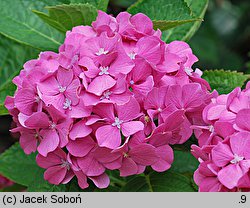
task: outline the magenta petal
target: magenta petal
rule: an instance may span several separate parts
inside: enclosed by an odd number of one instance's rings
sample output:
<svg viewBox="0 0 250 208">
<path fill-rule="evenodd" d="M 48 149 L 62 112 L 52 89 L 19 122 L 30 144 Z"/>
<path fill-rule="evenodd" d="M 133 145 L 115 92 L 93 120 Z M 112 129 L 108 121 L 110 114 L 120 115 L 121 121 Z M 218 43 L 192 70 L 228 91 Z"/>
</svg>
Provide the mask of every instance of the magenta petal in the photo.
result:
<svg viewBox="0 0 250 208">
<path fill-rule="evenodd" d="M 119 169 L 120 171 L 120 176 L 124 177 L 132 175 L 135 175 L 138 171 L 138 167 L 136 163 L 130 158 L 124 158 L 122 164 L 121 168 Z"/>
<path fill-rule="evenodd" d="M 136 118 L 140 115 L 140 106 L 138 102 L 137 102 L 135 98 L 131 97 L 129 101 L 123 105 L 117 105 L 116 109 L 118 114 L 118 118 L 124 122 L 132 120 Z"/>
<path fill-rule="evenodd" d="M 87 176 L 81 171 L 75 171 L 75 174 L 78 180 L 78 185 L 83 189 L 87 188 L 89 185 L 87 182 Z"/>
<path fill-rule="evenodd" d="M 113 87 L 116 83 L 116 82 L 111 76 L 107 75 L 103 75 L 95 78 L 90 84 L 87 89 L 87 91 L 94 94 L 98 96 L 100 96 L 107 90 Z"/>
<path fill-rule="evenodd" d="M 174 158 L 174 156 L 172 148 L 168 145 L 164 145 L 156 148 L 156 153 L 159 157 L 159 159 L 152 165 L 151 166 L 154 170 L 158 172 L 162 172 L 168 170 L 173 162 Z"/>
<path fill-rule="evenodd" d="M 36 160 L 37 164 L 41 167 L 46 169 L 52 166 L 59 165 L 62 163 L 62 159 L 65 160 L 66 160 L 66 154 L 63 150 L 59 149 L 55 150 L 55 151 L 48 154 L 47 157 L 45 157 L 39 154 L 37 155 Z"/>
<path fill-rule="evenodd" d="M 35 129 L 42 128 L 47 128 L 49 125 L 49 119 L 47 115 L 48 114 L 46 114 L 42 112 L 37 112 L 33 114 L 24 122 L 27 127 Z"/>
<path fill-rule="evenodd" d="M 85 137 L 87 138 L 78 139 L 74 141 L 72 141 L 70 140 L 66 147 L 70 154 L 76 157 L 83 157 L 87 155 L 95 146 L 96 145 L 94 141 L 93 141 L 91 137 Z"/>
<path fill-rule="evenodd" d="M 88 126 L 87 126 L 85 121 L 83 120 L 75 124 L 70 132 L 69 137 L 70 135 L 70 139 L 74 140 L 78 138 L 82 138 L 88 136 L 92 131 L 92 129 Z"/>
<path fill-rule="evenodd" d="M 73 77 L 74 75 L 72 70 L 67 70 L 61 67 L 58 69 L 57 78 L 58 82 L 60 85 L 60 86 L 64 87 L 68 87 L 72 81 L 73 79 Z"/>
<path fill-rule="evenodd" d="M 215 177 L 207 177 L 203 179 L 199 186 L 199 191 L 202 192 L 218 192 L 220 189 L 221 185 L 217 178 Z"/>
<path fill-rule="evenodd" d="M 15 105 L 19 111 L 27 115 L 31 115 L 34 110 L 34 108 L 33 110 L 36 100 L 34 91 L 27 89 L 23 88 L 25 89 L 18 90 L 17 94 L 15 96 L 15 101 L 14 99 Z"/>
<path fill-rule="evenodd" d="M 156 148 L 151 145 L 147 144 L 141 144 L 136 146 L 128 152 L 131 158 L 132 159 L 137 163 L 141 165 L 145 165 L 146 166 L 151 165 L 157 161 L 158 157 L 156 154 Z"/>
<path fill-rule="evenodd" d="M 58 147 L 59 143 L 59 137 L 56 131 L 54 130 L 42 130 L 40 133 L 40 134 L 42 137 L 43 138 L 37 149 L 40 154 L 45 157 L 46 157 L 48 153 L 53 151 Z"/>
<path fill-rule="evenodd" d="M 138 121 L 131 121 L 129 122 L 123 123 L 121 126 L 122 132 L 125 137 L 127 137 L 136 133 L 137 132 L 138 132 L 144 129 L 144 124 L 142 122 Z"/>
<path fill-rule="evenodd" d="M 217 144 L 212 150 L 212 159 L 215 165 L 217 165 L 219 167 L 223 167 L 229 163 L 234 157 L 232 152 L 229 146 L 225 144 L 221 143 Z"/>
<path fill-rule="evenodd" d="M 219 181 L 225 186 L 230 189 L 231 189 L 237 186 L 239 180 L 243 175 L 244 174 L 241 169 L 239 165 L 235 164 L 231 164 L 219 171 L 218 176 Z"/>
<path fill-rule="evenodd" d="M 98 128 L 96 132 L 96 138 L 98 142 L 99 146 L 104 147 L 111 148 L 109 149 L 114 149 L 120 146 L 121 142 L 121 138 L 120 131 L 116 126 L 114 127 L 110 125 L 106 125 Z"/>
<path fill-rule="evenodd" d="M 242 109 L 244 110 L 240 110 L 237 114 L 236 119 L 235 121 L 237 126 L 244 130 L 248 130 L 249 132 L 250 128 L 250 122 L 249 124 L 250 116 L 250 109 Z"/>
<path fill-rule="evenodd" d="M 231 148 L 234 154 L 238 154 L 237 155 L 245 158 L 246 159 L 250 159 L 250 133 L 248 132 L 240 132 L 238 133 L 233 135 L 230 139 Z"/>
<path fill-rule="evenodd" d="M 26 154 L 31 154 L 32 152 L 36 152 L 38 140 L 36 139 L 35 134 L 27 133 L 22 133 L 20 137 L 20 145 Z"/>
<path fill-rule="evenodd" d="M 93 156 L 94 155 L 87 155 L 87 156 L 80 158 L 79 157 L 77 161 L 79 166 L 83 172 L 84 173 L 88 176 L 98 176 L 104 173 L 105 169 L 103 165 L 98 162 Z"/>
<path fill-rule="evenodd" d="M 93 177 L 89 177 L 94 183 L 97 187 L 101 189 L 106 188 L 109 186 L 110 180 L 107 174 L 105 173 L 101 174 L 103 175 Z"/>
<path fill-rule="evenodd" d="M 67 170 L 65 167 L 61 167 L 60 165 L 58 166 L 54 166 L 47 169 L 44 173 L 44 179 L 48 181 L 49 181 L 49 183 L 53 184 L 58 185 L 62 182 L 66 174 Z"/>
</svg>

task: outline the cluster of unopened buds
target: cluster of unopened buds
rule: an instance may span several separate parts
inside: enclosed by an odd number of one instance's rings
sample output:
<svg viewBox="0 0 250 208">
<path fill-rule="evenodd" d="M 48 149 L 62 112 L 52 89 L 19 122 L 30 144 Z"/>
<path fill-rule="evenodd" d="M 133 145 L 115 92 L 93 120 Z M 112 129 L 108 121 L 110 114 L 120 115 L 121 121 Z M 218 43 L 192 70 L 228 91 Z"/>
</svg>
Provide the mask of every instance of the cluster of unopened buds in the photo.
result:
<svg viewBox="0 0 250 208">
<path fill-rule="evenodd" d="M 28 61 L 19 75 L 12 81 L 18 86 L 14 97 L 7 97 L 5 104 L 18 126 L 11 131 L 20 133 L 20 144 L 26 154 L 38 151 L 36 159 L 38 165 L 45 169 L 44 178 L 53 184 L 66 184 L 76 175 L 79 185 L 83 189 L 88 187 L 88 179 L 92 180 L 97 187 L 106 188 L 109 184 L 109 178 L 105 170 L 119 170 L 121 176 L 128 176 L 143 173 L 147 166 L 151 166 L 153 170 L 160 172 L 168 170 L 173 162 L 173 152 L 171 145 L 183 143 L 189 139 L 193 132 L 192 125 L 201 124 L 203 110 L 214 95 L 209 92 L 210 88 L 208 83 L 201 77 L 202 73 L 199 69 L 193 70 L 192 65 L 198 60 L 187 43 L 179 41 L 174 41 L 168 44 L 161 40 L 161 30 L 154 31 L 151 19 L 140 13 L 133 16 L 126 12 L 121 13 L 115 18 L 103 12 L 99 11 L 97 19 L 91 26 L 78 26 L 67 32 L 65 42 L 59 47 L 59 53 L 49 52 L 42 52 L 37 60 Z M 234 156 L 235 161 L 241 160 L 242 154 L 237 153 L 239 157 Z"/>
<path fill-rule="evenodd" d="M 192 148 L 193 155 L 199 160 L 200 164 L 194 175 L 194 179 L 198 186 L 200 191 L 210 191 L 214 192 L 221 191 L 229 192 L 242 191 L 250 191 L 250 122 L 250 82 L 248 82 L 246 89 L 242 90 L 239 87 L 235 89 L 230 93 L 225 95 L 220 95 L 212 99 L 211 103 L 207 106 L 205 108 L 203 112 L 203 124 L 198 126 L 193 126 L 200 146 L 193 145 Z"/>
</svg>

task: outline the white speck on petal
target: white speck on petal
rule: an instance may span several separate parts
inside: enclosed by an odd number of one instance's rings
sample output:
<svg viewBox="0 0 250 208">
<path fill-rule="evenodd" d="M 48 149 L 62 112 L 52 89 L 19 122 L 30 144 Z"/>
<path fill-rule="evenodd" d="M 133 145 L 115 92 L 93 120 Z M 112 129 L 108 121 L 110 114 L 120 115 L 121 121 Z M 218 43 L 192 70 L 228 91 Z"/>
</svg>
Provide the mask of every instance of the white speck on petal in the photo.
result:
<svg viewBox="0 0 250 208">
<path fill-rule="evenodd" d="M 61 86 L 57 87 L 59 88 L 59 92 L 62 93 L 64 93 L 66 91 L 66 87 Z"/>
<path fill-rule="evenodd" d="M 104 55 L 108 53 L 110 51 L 106 50 L 106 52 L 104 48 L 100 48 L 98 52 L 94 54 L 96 54 L 98 56 L 103 55 L 104 53 Z"/>
<path fill-rule="evenodd" d="M 66 109 L 72 110 L 72 108 L 71 103 L 72 103 L 70 99 L 66 98 L 64 104 L 63 105 L 63 109 L 67 110 Z"/>
<path fill-rule="evenodd" d="M 109 97 L 112 93 L 108 90 L 106 91 L 105 91 L 100 99 L 101 100 L 106 99 L 110 99 L 110 97 Z"/>
<path fill-rule="evenodd" d="M 236 154 L 234 154 L 234 159 L 230 161 L 232 164 L 236 164 L 244 159 L 244 157 L 242 157 Z"/>
<path fill-rule="evenodd" d="M 122 127 L 120 125 L 124 122 L 117 117 L 115 117 L 115 122 L 111 124 L 113 125 L 111 126 L 115 126 L 119 129 Z"/>
<path fill-rule="evenodd" d="M 209 127 L 209 130 L 212 134 L 214 132 L 214 128 L 211 124 Z"/>
<path fill-rule="evenodd" d="M 104 74 L 108 75 L 110 73 L 108 71 L 109 67 L 108 66 L 106 67 L 102 67 L 102 65 L 99 69 L 102 71 L 100 72 L 99 73 L 100 76 Z"/>
<path fill-rule="evenodd" d="M 55 129 L 56 128 L 56 124 L 53 122 L 50 123 L 50 128 L 53 129 Z"/>
<path fill-rule="evenodd" d="M 162 109 L 160 107 L 156 110 L 159 112 L 162 112 Z"/>
<path fill-rule="evenodd" d="M 186 67 L 185 67 L 184 71 L 185 71 L 187 75 L 191 76 L 193 71 L 193 69 Z"/>
<path fill-rule="evenodd" d="M 62 168 L 66 167 L 67 170 L 70 170 L 70 163 L 69 162 L 62 159 L 61 160 L 62 164 L 61 165 Z"/>
<path fill-rule="evenodd" d="M 133 52 L 132 52 L 127 55 L 131 58 L 130 59 L 134 60 L 137 54 Z"/>
</svg>

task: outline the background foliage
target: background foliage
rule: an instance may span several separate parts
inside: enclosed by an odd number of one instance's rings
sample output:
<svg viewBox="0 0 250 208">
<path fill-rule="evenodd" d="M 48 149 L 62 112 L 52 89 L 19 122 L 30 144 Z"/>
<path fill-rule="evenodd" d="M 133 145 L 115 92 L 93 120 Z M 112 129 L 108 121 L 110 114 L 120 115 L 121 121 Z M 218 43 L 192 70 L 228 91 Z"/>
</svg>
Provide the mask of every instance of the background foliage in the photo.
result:
<svg viewBox="0 0 250 208">
<path fill-rule="evenodd" d="M 58 46 L 63 42 L 66 31 L 79 24 L 90 24 L 96 17 L 98 8 L 114 15 L 127 9 L 132 14 L 142 12 L 148 15 L 154 22 L 154 27 L 163 30 L 163 40 L 167 42 L 174 40 L 187 40 L 200 60 L 195 66 L 205 71 L 203 77 L 210 82 L 212 89 L 217 89 L 219 93 L 227 93 L 237 86 L 243 86 L 249 77 L 250 69 L 250 23 L 250 2 L 246 0 L 201 0 L 139 0 L 136 4 L 136 0 L 25 0 L 0 0 L 0 6 L 0 114 L 0 153 L 12 144 L 18 140 L 18 135 L 10 135 L 11 119 L 3 104 L 7 95 L 14 95 L 15 88 L 11 81 L 13 77 L 17 75 L 26 61 L 37 57 L 40 51 L 45 50 L 57 51 Z M 119 173 L 114 171 L 108 173 L 111 179 L 111 184 L 109 188 L 102 190 L 98 190 L 91 184 L 87 191 L 198 191 L 192 179 L 193 173 L 199 164 L 189 152 L 191 144 L 197 141 L 193 138 L 186 143 L 175 147 L 175 161 L 169 171 L 162 173 L 156 173 L 149 169 L 144 174 L 123 178 L 119 177 Z M 17 143 L 0 155 L 0 173 L 17 183 L 13 187 L 1 191 L 14 191 L 26 189 L 30 191 L 81 191 L 75 179 L 70 184 L 58 186 L 51 185 L 43 180 L 43 170 L 35 164 L 35 154 L 28 156 L 24 154 L 18 143 Z"/>
</svg>

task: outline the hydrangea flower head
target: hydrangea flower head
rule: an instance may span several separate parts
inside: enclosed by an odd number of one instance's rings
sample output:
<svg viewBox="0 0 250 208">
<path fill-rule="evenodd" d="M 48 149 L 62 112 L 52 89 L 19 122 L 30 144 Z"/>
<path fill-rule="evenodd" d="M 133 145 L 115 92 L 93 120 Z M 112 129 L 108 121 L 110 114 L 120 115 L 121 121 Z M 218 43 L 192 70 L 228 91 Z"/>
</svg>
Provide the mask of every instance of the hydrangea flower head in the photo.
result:
<svg viewBox="0 0 250 208">
<path fill-rule="evenodd" d="M 187 43 L 180 41 L 175 41 L 167 44 L 161 40 L 161 30 L 153 30 L 153 23 L 147 16 L 141 13 L 134 15 L 122 11 L 116 18 L 99 10 L 96 21 L 90 26 L 78 26 L 67 32 L 64 43 L 60 47 L 58 53 L 50 52 L 42 52 L 36 60 L 28 61 L 21 72 L 13 81 L 18 86 L 14 97 L 7 97 L 5 104 L 16 123 L 16 128 L 11 131 L 20 133 L 20 144 L 26 154 L 37 151 L 37 164 L 45 169 L 44 178 L 51 183 L 56 185 L 68 183 L 75 176 L 81 188 L 88 188 L 88 178 L 99 188 L 106 188 L 109 184 L 109 178 L 105 170 L 119 170 L 121 176 L 128 176 L 142 173 L 148 165 L 156 171 L 161 172 L 169 169 L 173 161 L 173 152 L 171 145 L 184 143 L 191 135 L 193 131 L 191 127 L 196 121 L 201 119 L 203 109 L 209 102 L 212 96 L 209 92 L 210 88 L 207 82 L 201 78 L 202 72 L 197 69 L 192 69 L 192 65 L 198 60 Z M 230 159 L 237 161 L 242 157 L 239 153 L 239 157 Z M 247 126 L 238 126 L 239 129 Z"/>
<path fill-rule="evenodd" d="M 199 147 L 193 145 L 193 155 L 199 160 L 200 164 L 195 173 L 194 178 L 199 187 L 199 191 L 249 191 L 250 186 L 249 182 L 250 154 L 250 128 L 249 121 L 250 117 L 249 86 L 248 82 L 246 89 L 242 90 L 239 88 L 234 89 L 232 92 L 226 95 L 220 95 L 212 99 L 210 104 L 205 107 L 203 111 L 203 124 L 202 122 L 198 125 L 194 125 L 195 132 L 198 139 Z"/>
</svg>

